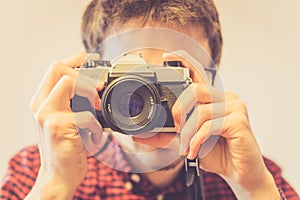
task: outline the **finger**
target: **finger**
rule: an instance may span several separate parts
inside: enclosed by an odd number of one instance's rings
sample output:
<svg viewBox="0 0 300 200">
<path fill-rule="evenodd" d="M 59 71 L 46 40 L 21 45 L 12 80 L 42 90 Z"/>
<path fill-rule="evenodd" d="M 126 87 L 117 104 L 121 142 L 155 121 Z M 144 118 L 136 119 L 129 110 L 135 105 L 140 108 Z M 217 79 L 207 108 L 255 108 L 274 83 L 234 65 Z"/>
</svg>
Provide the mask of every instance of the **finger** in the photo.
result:
<svg viewBox="0 0 300 200">
<path fill-rule="evenodd" d="M 89 79 L 81 78 L 74 80 L 74 78 L 70 76 L 66 75 L 64 75 L 57 83 L 52 90 L 47 98 L 44 103 L 48 108 L 49 109 L 56 111 L 60 111 L 71 110 L 70 105 L 70 101 L 73 97 L 75 93 L 75 91 L 77 95 L 81 95 L 88 98 L 90 102 L 92 105 L 99 104 L 98 108 L 100 105 L 100 100 L 94 100 L 99 98 L 97 91 L 95 87 L 92 83 L 90 83 Z"/>
<path fill-rule="evenodd" d="M 88 54 L 86 53 L 83 53 L 79 54 L 66 57 L 60 60 L 60 62 L 64 64 L 65 65 L 69 66 L 70 68 L 74 68 L 78 67 L 84 63 L 87 59 L 88 58 Z"/>
<path fill-rule="evenodd" d="M 191 139 L 194 135 L 200 128 L 205 122 L 210 120 L 223 117 L 227 115 L 228 113 L 226 112 L 232 112 L 229 110 L 225 111 L 225 104 L 223 101 L 222 103 L 208 104 L 201 105 L 199 104 L 195 107 L 192 113 L 186 123 L 183 127 L 181 132 L 180 135 L 180 141 L 181 145 L 180 150 L 180 154 L 184 154 L 188 148 L 190 143 Z"/>
<path fill-rule="evenodd" d="M 194 159 L 198 156 L 200 149 L 201 146 L 210 136 L 215 135 L 220 136 L 222 132 L 224 129 L 225 120 L 228 120 L 229 116 L 227 116 L 225 117 L 219 118 L 208 121 L 205 122 L 192 138 L 189 144 L 188 152 L 187 157 L 190 159 Z M 212 146 L 208 146 L 210 147 L 205 147 L 208 148 L 210 150 L 214 147 Z M 204 150 L 206 154 L 208 153 L 207 150 Z M 213 146 L 215 144 L 214 142 Z"/>
<path fill-rule="evenodd" d="M 94 86 L 92 81 L 88 77 L 78 76 L 77 80 L 72 77 L 67 75 L 63 75 L 53 88 L 46 100 L 47 101 L 47 105 L 51 107 L 52 109 L 57 110 L 63 111 L 64 110 L 70 110 L 70 101 L 73 97 L 75 93 L 80 96 L 86 97 L 89 101 L 91 105 L 95 107 L 96 109 L 100 110 L 100 104 L 101 104 L 99 96 L 95 86 Z"/>
<path fill-rule="evenodd" d="M 70 112 L 70 99 L 74 96 L 75 86 L 75 82 L 74 78 L 68 75 L 63 75 L 55 85 L 50 92 L 48 96 L 45 100 L 41 107 L 45 107 L 53 111 L 64 111 L 69 110 Z"/>
<path fill-rule="evenodd" d="M 214 127 L 211 127 L 213 132 L 215 127 L 220 125 L 217 120 L 218 118 L 222 119 L 222 118 L 227 116 L 234 112 L 240 113 L 242 117 L 243 116 L 247 117 L 247 110 L 246 105 L 242 102 L 237 100 L 233 100 L 226 103 L 224 102 L 217 103 L 211 104 L 199 104 L 194 108 L 193 112 L 182 129 L 182 132 L 180 133 L 181 143 L 180 153 L 185 154 L 189 148 L 190 146 L 190 141 L 199 130 L 200 128 L 201 130 L 204 125 L 204 129 L 208 128 L 206 123 L 209 121 L 214 120 L 213 123 Z"/>
<path fill-rule="evenodd" d="M 240 102 L 236 102 L 231 104 L 229 111 L 227 111 L 229 114 L 222 118 L 219 118 L 208 121 L 205 122 L 193 137 L 191 140 L 189 147 L 188 157 L 192 159 L 199 155 L 199 150 L 202 157 L 206 156 L 213 147 L 214 146 L 205 145 L 204 149 L 202 147 L 205 143 L 211 136 L 215 135 L 224 137 L 227 141 L 228 145 L 236 145 L 240 146 L 244 148 L 251 146 L 252 145 L 248 143 L 252 143 L 255 141 L 254 137 L 251 133 L 250 123 L 247 115 L 247 111 L 244 104 Z M 236 149 L 231 149 L 234 151 Z M 249 148 L 249 153 L 251 150 Z"/>
<path fill-rule="evenodd" d="M 180 61 L 184 67 L 186 67 L 190 70 L 191 76 L 194 82 L 201 83 L 206 85 L 210 85 L 210 82 L 203 67 L 201 63 L 199 62 L 189 54 L 185 51 L 179 50 L 180 51 L 175 51 L 162 54 L 165 61 Z"/>
<path fill-rule="evenodd" d="M 39 106 L 43 103 L 51 91 L 52 89 L 61 78 L 64 75 L 68 75 L 72 77 L 76 77 L 77 73 L 76 71 L 72 69 L 82 64 L 85 60 L 87 56 L 86 54 L 80 54 L 75 56 L 66 59 L 61 62 L 60 61 L 56 61 L 51 64 L 48 68 L 48 69 L 39 86 L 32 100 L 31 105 L 32 110 L 34 113 L 38 110 Z"/>
<path fill-rule="evenodd" d="M 186 116 L 192 109 L 196 103 L 204 104 L 211 103 L 220 102 L 224 101 L 225 97 L 224 98 L 225 95 L 223 91 L 211 87 L 209 88 L 198 83 L 192 83 L 189 87 L 182 92 L 175 103 L 172 108 L 172 114 L 176 131 L 180 132 L 182 127 L 186 120 Z"/>
<path fill-rule="evenodd" d="M 225 92 L 225 97 L 226 101 L 228 101 L 239 100 L 239 96 L 235 93 L 228 91 Z"/>
<path fill-rule="evenodd" d="M 184 153 L 188 150 L 189 144 L 190 141 L 194 134 L 195 133 L 197 132 L 198 128 L 199 116 L 199 112 L 198 114 L 197 109 L 195 109 L 192 113 L 187 121 L 183 127 L 180 134 L 180 144 L 179 153 L 180 155 L 184 155 Z"/>
<path fill-rule="evenodd" d="M 99 81 L 96 85 L 96 90 L 99 91 L 103 90 L 105 86 L 105 82 L 101 81 Z"/>
<path fill-rule="evenodd" d="M 88 111 L 83 111 L 85 112 L 80 112 L 74 113 L 75 125 L 80 129 L 85 131 L 81 131 L 81 133 L 85 134 L 87 133 L 91 133 L 91 138 L 90 138 L 93 143 L 97 145 L 98 144 L 100 143 L 103 130 L 101 125 L 92 113 Z"/>
<path fill-rule="evenodd" d="M 238 100 L 233 100 L 231 101 L 225 102 L 221 102 L 209 104 L 197 104 L 195 107 L 193 111 L 198 113 L 198 117 L 199 121 L 197 124 L 198 128 L 200 128 L 204 122 L 208 121 L 209 120 L 218 118 L 223 117 L 230 114 L 235 111 L 241 112 L 242 113 L 247 114 L 247 109 L 245 103 L 242 102 Z"/>
<path fill-rule="evenodd" d="M 102 90 L 104 87 L 104 83 L 102 82 L 95 83 L 95 81 L 89 77 L 82 75 L 79 74 L 76 80 L 75 89 L 75 93 L 80 96 L 85 97 L 87 98 L 92 106 L 93 107 L 98 110 L 101 110 L 101 103 L 100 98 L 98 94 L 98 90 Z"/>
</svg>

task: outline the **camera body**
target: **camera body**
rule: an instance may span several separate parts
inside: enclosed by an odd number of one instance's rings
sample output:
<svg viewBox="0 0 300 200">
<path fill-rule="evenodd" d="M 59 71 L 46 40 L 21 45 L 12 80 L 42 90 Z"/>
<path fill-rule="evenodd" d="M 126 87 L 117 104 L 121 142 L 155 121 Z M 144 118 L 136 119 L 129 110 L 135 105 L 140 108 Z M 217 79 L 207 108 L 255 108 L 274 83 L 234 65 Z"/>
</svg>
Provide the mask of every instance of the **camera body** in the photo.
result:
<svg viewBox="0 0 300 200">
<path fill-rule="evenodd" d="M 72 98 L 71 103 L 72 110 L 75 112 L 88 110 L 93 113 L 101 124 L 105 131 L 116 131 L 124 134 L 133 135 L 146 132 L 175 132 L 172 114 L 172 108 L 178 97 L 191 82 L 191 80 L 188 69 L 181 66 L 181 63 L 177 61 L 166 62 L 162 65 L 153 65 L 147 64 L 145 60 L 138 54 L 128 54 L 123 56 L 117 61 L 115 65 L 111 66 L 109 61 L 101 61 L 95 56 L 91 56 L 89 60 L 82 66 L 78 69 L 80 75 L 87 76 L 97 82 L 101 81 L 105 83 L 105 88 L 98 93 L 101 99 L 101 111 L 93 109 L 87 99 L 76 95 Z"/>
</svg>

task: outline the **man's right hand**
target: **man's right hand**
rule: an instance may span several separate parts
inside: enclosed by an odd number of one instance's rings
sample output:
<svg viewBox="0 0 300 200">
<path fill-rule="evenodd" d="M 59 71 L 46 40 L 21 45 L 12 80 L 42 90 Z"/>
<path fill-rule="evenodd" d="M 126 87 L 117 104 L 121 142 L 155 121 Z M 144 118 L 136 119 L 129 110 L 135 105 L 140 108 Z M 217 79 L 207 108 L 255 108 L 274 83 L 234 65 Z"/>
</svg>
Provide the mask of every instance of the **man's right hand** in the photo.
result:
<svg viewBox="0 0 300 200">
<path fill-rule="evenodd" d="M 77 188 L 84 178 L 87 170 L 87 152 L 82 142 L 80 137 L 90 137 L 92 142 L 96 144 L 100 143 L 102 132 L 102 128 L 91 112 L 80 112 L 76 113 L 72 112 L 70 105 L 70 99 L 76 94 L 86 97 L 94 108 L 100 110 L 100 99 L 97 92 L 101 87 L 94 84 L 86 78 L 82 81 L 75 68 L 79 66 L 87 59 L 87 54 L 82 54 L 64 59 L 61 61 L 56 61 L 51 64 L 40 84 L 38 89 L 32 100 L 31 106 L 35 121 L 38 135 L 38 143 L 41 160 L 41 167 L 35 185 L 26 199 L 71 199 Z M 90 131 L 83 136 L 77 132 L 81 129 L 87 129 Z"/>
</svg>

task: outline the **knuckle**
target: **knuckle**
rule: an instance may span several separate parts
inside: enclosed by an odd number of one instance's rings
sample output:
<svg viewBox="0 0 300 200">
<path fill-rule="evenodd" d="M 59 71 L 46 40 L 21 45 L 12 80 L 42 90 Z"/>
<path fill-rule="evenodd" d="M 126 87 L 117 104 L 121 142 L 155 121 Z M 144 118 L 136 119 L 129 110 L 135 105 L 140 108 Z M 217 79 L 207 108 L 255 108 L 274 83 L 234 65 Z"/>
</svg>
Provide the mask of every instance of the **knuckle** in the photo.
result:
<svg viewBox="0 0 300 200">
<path fill-rule="evenodd" d="M 49 69 L 51 72 L 55 72 L 55 73 L 61 70 L 62 66 L 60 62 L 55 60 L 56 61 L 52 61 L 49 65 Z"/>
<path fill-rule="evenodd" d="M 190 94 L 188 95 L 193 95 L 193 97 L 195 97 L 198 101 L 198 96 L 200 99 L 202 95 L 204 91 L 203 92 L 203 88 L 200 84 L 199 86 L 199 83 L 192 83 L 190 86 L 190 91 L 189 89 Z"/>
<path fill-rule="evenodd" d="M 74 91 L 76 87 L 75 83 L 76 85 L 76 83 L 74 79 L 69 75 L 63 75 L 60 80 L 60 81 L 63 85 L 67 85 L 71 90 L 70 91 L 70 96 L 73 96 L 73 93 L 76 91 Z"/>
<path fill-rule="evenodd" d="M 234 99 L 236 100 L 240 98 L 239 97 L 236 93 L 228 91 L 226 93 L 226 97 L 229 99 L 235 100 Z"/>
<path fill-rule="evenodd" d="M 87 123 L 93 121 L 95 118 L 93 114 L 89 111 L 85 111 L 84 113 L 85 117 L 84 115 L 86 122 Z"/>
<path fill-rule="evenodd" d="M 210 128 L 211 128 L 211 123 L 208 121 L 206 121 L 202 124 L 201 129 L 205 132 L 203 133 L 208 133 Z"/>
<path fill-rule="evenodd" d="M 31 98 L 30 104 L 30 108 L 31 112 L 35 115 L 38 113 L 42 106 L 43 105 L 43 101 L 44 101 L 42 97 L 36 94 Z"/>
<path fill-rule="evenodd" d="M 203 89 L 199 84 L 200 83 L 191 83 L 190 86 L 192 92 L 194 93 L 198 92 L 202 92 L 202 88 Z"/>
<path fill-rule="evenodd" d="M 247 113 L 247 107 L 245 102 L 240 101 L 239 104 L 239 110 L 243 112 L 243 113 Z"/>
<path fill-rule="evenodd" d="M 171 111 L 174 118 L 178 116 L 179 113 L 180 115 L 180 109 L 178 109 L 178 107 L 173 106 Z"/>
<path fill-rule="evenodd" d="M 41 129 L 45 132 L 53 134 L 57 133 L 59 129 L 63 126 L 64 126 L 64 118 L 62 117 L 57 113 L 51 113 L 44 111 L 47 109 L 40 109 L 34 114 L 34 118 L 37 123 Z"/>
<path fill-rule="evenodd" d="M 63 63 L 59 61 L 53 61 L 49 64 L 48 71 L 48 75 L 56 77 L 64 76 L 66 74 L 70 76 L 70 77 L 73 76 L 75 77 L 78 76 L 78 72 L 75 70 L 68 70 L 69 68 Z"/>
<path fill-rule="evenodd" d="M 199 119 L 199 123 L 201 124 L 205 122 L 209 117 L 208 109 L 204 106 L 202 106 L 202 107 L 198 105 L 195 109 L 197 110 L 197 116 Z"/>
<path fill-rule="evenodd" d="M 238 124 L 240 125 L 236 127 L 239 127 L 243 129 L 244 128 L 250 128 L 249 121 L 248 122 L 248 117 L 241 112 L 235 112 L 234 119 L 234 121 Z"/>
<path fill-rule="evenodd" d="M 203 84 L 197 83 L 192 83 L 191 86 L 192 94 L 196 97 L 199 102 L 199 100 L 201 101 L 208 102 L 212 102 L 213 98 L 212 97 L 212 92 L 208 86 Z"/>
<path fill-rule="evenodd" d="M 56 133 L 59 128 L 60 125 L 58 125 L 62 123 L 59 123 L 57 118 L 52 117 L 48 117 L 44 122 L 44 126 L 43 126 L 45 130 L 47 130 L 51 133 Z"/>
<path fill-rule="evenodd" d="M 172 115 L 174 119 L 175 120 L 179 119 L 181 115 L 181 109 L 179 105 L 179 103 L 175 103 L 172 108 L 171 111 Z"/>
<path fill-rule="evenodd" d="M 86 96 L 90 101 L 92 104 L 94 102 L 96 98 L 98 93 L 96 91 L 88 90 L 87 91 Z"/>
<path fill-rule="evenodd" d="M 203 106 L 202 106 L 199 108 L 201 113 L 200 116 L 201 116 L 206 120 L 211 119 L 212 117 L 212 109 L 213 111 L 212 106 L 212 104 L 207 104 Z"/>
<path fill-rule="evenodd" d="M 237 101 L 234 101 L 234 106 L 236 111 L 237 110 L 239 112 L 245 114 L 246 116 L 248 112 L 247 111 L 247 106 L 245 102 L 239 100 L 235 100 Z"/>
<path fill-rule="evenodd" d="M 64 75 L 61 77 L 61 81 L 69 83 L 73 83 L 73 78 L 69 75 Z"/>
<path fill-rule="evenodd" d="M 34 98 L 33 96 L 30 102 L 30 109 L 33 114 L 35 114 L 37 112 L 38 108 L 37 97 L 34 96 Z"/>
<path fill-rule="evenodd" d="M 43 112 L 39 111 L 38 110 L 35 114 L 34 112 L 34 120 L 40 125 L 42 125 L 44 123 L 45 119 Z"/>
<path fill-rule="evenodd" d="M 82 112 L 76 113 L 75 116 L 75 122 L 76 126 L 78 126 L 80 128 L 86 128 L 91 122 L 95 121 L 95 118 L 93 114 L 89 111 L 84 111 Z"/>
<path fill-rule="evenodd" d="M 62 132 L 61 130 L 66 128 L 63 128 L 66 126 L 64 122 L 63 123 L 63 118 L 56 114 L 49 116 L 44 120 L 43 128 L 44 132 L 50 134 L 49 136 L 53 139 L 55 139 L 59 138 Z"/>
</svg>

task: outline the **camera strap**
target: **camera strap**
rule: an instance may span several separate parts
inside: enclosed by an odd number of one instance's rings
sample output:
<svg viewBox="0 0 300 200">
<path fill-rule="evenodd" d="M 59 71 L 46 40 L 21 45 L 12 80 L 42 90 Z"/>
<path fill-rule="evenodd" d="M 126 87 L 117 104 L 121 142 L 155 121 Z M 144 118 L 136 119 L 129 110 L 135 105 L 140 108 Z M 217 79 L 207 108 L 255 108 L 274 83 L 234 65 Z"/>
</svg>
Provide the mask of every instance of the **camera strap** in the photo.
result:
<svg viewBox="0 0 300 200">
<path fill-rule="evenodd" d="M 187 194 L 188 200 L 205 200 L 204 194 L 203 181 L 203 180 L 200 168 L 200 163 L 198 158 L 191 160 L 187 158 L 185 158 L 185 168 L 186 178 Z"/>
</svg>

